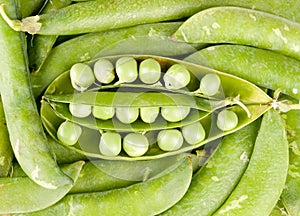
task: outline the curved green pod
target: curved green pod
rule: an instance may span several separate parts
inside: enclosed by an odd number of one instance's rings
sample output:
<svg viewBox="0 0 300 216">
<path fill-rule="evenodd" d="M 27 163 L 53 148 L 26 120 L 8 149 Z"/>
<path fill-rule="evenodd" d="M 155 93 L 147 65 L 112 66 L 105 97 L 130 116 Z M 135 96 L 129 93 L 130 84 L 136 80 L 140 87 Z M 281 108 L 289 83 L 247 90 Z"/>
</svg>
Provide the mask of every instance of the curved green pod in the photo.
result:
<svg viewBox="0 0 300 216">
<path fill-rule="evenodd" d="M 0 177 L 7 177 L 12 168 L 12 162 L 14 157 L 10 142 L 8 131 L 6 124 L 5 116 L 4 115 L 3 106 L 0 97 Z"/>
<path fill-rule="evenodd" d="M 190 92 L 186 89 L 182 90 L 174 90 L 170 91 L 162 86 L 159 87 L 137 83 L 120 85 L 115 85 L 111 84 L 92 87 L 84 92 L 75 92 L 71 84 L 69 72 L 67 71 L 58 77 L 50 84 L 45 93 L 42 103 L 41 110 L 42 120 L 47 131 L 56 141 L 60 142 L 56 135 L 58 129 L 61 123 L 66 120 L 81 126 L 82 130 L 82 134 L 77 143 L 73 146 L 67 147 L 90 157 L 115 160 L 142 160 L 159 158 L 186 152 L 198 148 L 208 142 L 216 139 L 240 129 L 255 120 L 270 108 L 273 100 L 259 88 L 245 80 L 204 67 L 179 60 L 155 56 L 134 56 L 138 62 L 150 57 L 156 59 L 161 65 L 162 71 L 166 71 L 172 64 L 182 64 L 188 69 L 195 79 L 200 79 L 208 73 L 215 74 L 220 78 L 223 92 L 209 100 L 206 96 L 199 94 L 197 90 Z M 130 124 L 124 124 L 120 122 L 115 118 L 105 120 L 97 119 L 91 115 L 87 117 L 81 118 L 75 117 L 70 113 L 68 103 L 73 103 L 84 104 L 92 106 L 115 107 L 123 107 L 132 106 L 137 108 L 142 107 L 167 107 L 184 106 L 193 108 L 187 117 L 181 121 L 175 122 L 168 122 L 159 117 L 151 124 L 146 123 L 139 119 Z M 154 139 L 145 155 L 136 157 L 129 157 L 123 152 L 118 156 L 114 157 L 106 156 L 100 153 L 98 146 L 102 131 L 118 131 L 119 133 L 138 132 L 147 134 Z M 206 138 L 200 142 L 193 145 L 184 144 L 181 148 L 175 151 L 161 151 L 156 143 L 155 137 L 158 131 L 166 129 L 179 128 L 198 121 L 205 127 Z M 226 108 L 226 106 L 237 114 L 239 120 L 237 125 L 234 129 L 226 131 L 219 130 L 216 125 L 217 114 L 220 109 Z M 114 63 L 121 56 L 105 57 Z M 92 66 L 95 60 L 88 63 Z M 200 83 L 192 81 L 190 83 Z"/>
<path fill-rule="evenodd" d="M 290 151 L 289 169 L 285 187 L 281 196 L 282 203 L 285 207 L 288 214 L 293 215 L 300 215 L 300 170 L 299 166 L 300 158 L 300 110 L 292 110 L 287 113 L 285 118 L 286 122 L 286 127 L 288 136 Z"/>
<path fill-rule="evenodd" d="M 211 155 L 205 165 L 193 176 L 191 184 L 188 191 L 180 201 L 171 208 L 161 215 L 192 215 L 190 214 L 201 216 L 212 215 L 222 204 L 227 198 L 238 182 L 246 169 L 251 155 L 259 127 L 259 120 L 238 131 L 224 137 L 213 155 Z"/>
<path fill-rule="evenodd" d="M 167 56 L 179 56 L 197 51 L 195 47 L 191 45 L 183 43 L 176 43 L 168 39 L 168 36 L 175 32 L 181 23 L 182 22 L 176 22 L 168 23 L 164 23 L 148 24 L 121 29 L 117 29 L 98 33 L 92 33 L 76 37 L 63 43 L 52 49 L 47 58 L 40 68 L 30 75 L 33 92 L 35 97 L 39 96 L 54 79 L 65 71 L 69 70 L 72 65 L 79 62 L 85 62 L 97 57 L 120 54 L 147 54 Z"/>
<path fill-rule="evenodd" d="M 207 66 L 242 78 L 263 87 L 274 90 L 279 89 L 284 93 L 300 100 L 300 61 L 294 59 L 278 53 L 271 51 L 243 45 L 215 45 L 200 50 L 183 59 L 186 61 Z"/>
<path fill-rule="evenodd" d="M 49 208 L 35 213 L 23 214 L 26 215 L 45 215 L 50 214 L 61 215 L 63 216 L 72 214 L 81 215 L 97 215 L 101 212 L 101 215 L 156 215 L 171 207 L 181 199 L 188 189 L 192 178 L 192 167 L 190 158 L 186 158 L 178 162 L 162 173 L 144 182 L 138 183 L 128 187 L 102 192 L 76 194 L 67 196 L 57 203 Z"/>
<path fill-rule="evenodd" d="M 275 51 L 294 58 L 300 60 L 300 43 L 298 39 L 300 36 L 300 24 L 278 16 L 271 14 L 255 10 L 236 7 L 215 7 L 200 12 L 194 15 L 184 22 L 184 23 L 172 36 L 173 40 L 191 43 L 225 43 L 242 44 Z M 235 20 L 234 24 L 231 20 Z"/>
<path fill-rule="evenodd" d="M 16 177 L 12 178 L 8 177 L 6 178 L 0 178 L 0 198 L 1 204 L 0 213 L 2 214 L 23 213 L 41 210 L 50 206 L 57 202 L 61 199 L 70 191 L 73 186 L 73 182 L 56 189 L 48 189 L 40 186 L 36 184 L 27 177 Z M 63 172 L 71 178 L 75 183 L 79 175 L 82 167 L 84 163 L 83 161 L 79 161 L 62 168 Z"/>
<path fill-rule="evenodd" d="M 232 216 L 237 215 L 260 215 L 262 216 L 269 215 L 279 199 L 285 184 L 288 169 L 289 157 L 287 135 L 286 135 L 284 122 L 281 118 L 279 113 L 273 110 L 270 110 L 264 114 L 262 121 L 248 167 L 237 185 L 223 205 L 220 207 L 214 215 L 228 215 Z"/>
<path fill-rule="evenodd" d="M 25 35 L 14 31 L 8 26 L 2 18 L 0 18 L 0 36 L 1 40 L 0 45 L 1 50 L 0 55 L 1 74 L 0 85 L 1 96 L 8 130 L 10 137 L 10 142 L 16 158 L 28 176 L 35 182 L 43 187 L 55 189 L 73 181 L 61 171 L 52 156 L 48 146 L 46 137 L 31 89 L 29 78 L 29 72 L 24 55 L 25 49 Z M 15 16 L 17 12 L 13 1 L 1 0 L 0 4 L 5 3 L 10 10 L 11 14 Z"/>
</svg>

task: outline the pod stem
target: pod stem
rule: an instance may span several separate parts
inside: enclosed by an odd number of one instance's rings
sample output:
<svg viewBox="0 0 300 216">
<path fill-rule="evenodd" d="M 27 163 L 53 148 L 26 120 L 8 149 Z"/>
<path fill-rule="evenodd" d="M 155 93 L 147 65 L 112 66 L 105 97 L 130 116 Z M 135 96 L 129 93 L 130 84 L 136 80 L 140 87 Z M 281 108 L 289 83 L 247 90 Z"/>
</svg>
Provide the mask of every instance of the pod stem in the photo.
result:
<svg viewBox="0 0 300 216">
<path fill-rule="evenodd" d="M 247 117 L 250 118 L 251 117 L 251 113 L 245 104 L 242 103 L 239 98 L 240 98 L 239 94 L 237 97 L 233 98 L 233 104 L 237 104 L 238 105 L 247 113 Z"/>
<path fill-rule="evenodd" d="M 21 20 L 13 20 L 10 18 L 8 16 L 5 10 L 5 4 L 0 4 L 0 14 L 4 20 L 13 30 L 18 31 L 27 32 L 30 34 L 36 34 L 41 28 L 42 24 L 38 22 L 40 18 L 37 14 L 37 16 L 32 16 L 25 18 L 20 21 Z"/>
<path fill-rule="evenodd" d="M 278 111 L 286 113 L 287 112 L 291 110 L 300 110 L 300 103 L 298 104 L 291 104 L 287 103 L 290 101 L 286 100 L 280 101 L 274 100 L 271 105 L 272 105 L 273 109 L 277 110 Z"/>
</svg>

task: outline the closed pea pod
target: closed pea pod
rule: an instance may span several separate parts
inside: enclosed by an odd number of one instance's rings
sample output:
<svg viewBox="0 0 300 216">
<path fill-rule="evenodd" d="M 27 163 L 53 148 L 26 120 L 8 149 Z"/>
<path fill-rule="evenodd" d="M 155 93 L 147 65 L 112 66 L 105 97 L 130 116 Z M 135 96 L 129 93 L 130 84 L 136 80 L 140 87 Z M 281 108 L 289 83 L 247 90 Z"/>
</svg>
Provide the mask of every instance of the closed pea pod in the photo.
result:
<svg viewBox="0 0 300 216">
<path fill-rule="evenodd" d="M 297 99 L 300 99 L 300 76 L 299 78 L 300 70 L 300 62 L 293 58 L 268 50 L 242 45 L 230 45 L 215 45 L 201 50 L 185 58 L 185 60 L 194 63 L 204 65 L 245 79 L 260 86 L 274 90 L 279 89 L 284 93 L 289 95 Z M 259 73 L 255 73 L 252 71 L 259 71 Z"/>
<path fill-rule="evenodd" d="M 67 195 L 60 201 L 49 208 L 36 212 L 30 213 L 24 215 L 43 215 L 51 213 L 52 214 L 58 214 L 63 216 L 68 215 L 72 212 L 76 211 L 76 214 L 83 215 L 97 215 L 100 211 L 102 215 L 156 215 L 171 207 L 181 199 L 188 189 L 192 176 L 192 166 L 189 158 L 181 160 L 158 175 L 144 182 L 139 183 L 123 188 L 102 192 L 86 193 Z M 136 206 L 143 206 L 143 208 L 136 208 Z M 118 202 L 114 201 L 118 198 Z M 72 201 L 72 205 L 68 204 Z"/>
<path fill-rule="evenodd" d="M 239 183 L 225 202 L 214 215 L 269 215 L 276 204 L 284 187 L 288 168 L 288 144 L 284 126 L 280 114 L 273 110 L 269 110 L 263 117 L 261 126 L 256 139 L 254 149 L 247 168 Z"/>
<path fill-rule="evenodd" d="M 249 45 L 265 49 L 269 49 L 300 60 L 300 43 L 298 39 L 300 36 L 300 24 L 275 15 L 255 10 L 236 7 L 215 7 L 199 12 L 188 19 L 173 35 L 173 39 L 193 43 L 229 43 Z M 232 26 L 231 20 L 237 20 Z"/>
<path fill-rule="evenodd" d="M 0 54 L 2 71 L 0 81 L 1 95 L 8 131 L 10 135 L 10 141 L 16 158 L 25 172 L 34 182 L 43 187 L 51 189 L 56 189 L 73 181 L 59 169 L 49 150 L 46 137 L 36 105 L 32 93 L 29 82 L 29 73 L 24 56 L 25 40 L 24 35 L 13 31 L 9 28 L 2 18 L 0 20 L 0 36 L 1 40 L 0 47 L 2 51 Z M 15 16 L 17 12 L 13 1 L 3 1 L 0 3 L 5 3 L 11 14 Z"/>
</svg>

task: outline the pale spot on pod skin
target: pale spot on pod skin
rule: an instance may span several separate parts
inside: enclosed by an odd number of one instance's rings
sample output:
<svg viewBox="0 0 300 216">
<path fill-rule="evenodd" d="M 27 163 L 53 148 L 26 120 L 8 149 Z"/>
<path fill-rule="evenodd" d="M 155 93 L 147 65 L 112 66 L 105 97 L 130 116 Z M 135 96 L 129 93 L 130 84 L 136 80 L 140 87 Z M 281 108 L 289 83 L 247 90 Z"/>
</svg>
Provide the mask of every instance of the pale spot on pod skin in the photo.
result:
<svg viewBox="0 0 300 216">
<path fill-rule="evenodd" d="M 255 22 L 256 20 L 256 16 L 252 14 L 249 14 L 250 18 L 254 20 Z"/>
<path fill-rule="evenodd" d="M 293 88 L 292 90 L 294 94 L 298 94 L 298 89 L 297 88 Z"/>
<path fill-rule="evenodd" d="M 285 44 L 289 43 L 288 42 L 287 38 L 283 36 L 281 30 L 278 28 L 274 29 L 274 27 L 272 30 L 276 35 L 277 36 L 282 39 Z"/>
<path fill-rule="evenodd" d="M 248 199 L 248 195 L 242 195 L 238 200 L 234 200 L 230 203 L 232 204 L 230 205 L 226 208 L 220 211 L 220 214 L 223 214 L 231 210 L 238 208 L 242 208 L 243 207 L 239 204 L 241 203 L 247 199 Z"/>
</svg>

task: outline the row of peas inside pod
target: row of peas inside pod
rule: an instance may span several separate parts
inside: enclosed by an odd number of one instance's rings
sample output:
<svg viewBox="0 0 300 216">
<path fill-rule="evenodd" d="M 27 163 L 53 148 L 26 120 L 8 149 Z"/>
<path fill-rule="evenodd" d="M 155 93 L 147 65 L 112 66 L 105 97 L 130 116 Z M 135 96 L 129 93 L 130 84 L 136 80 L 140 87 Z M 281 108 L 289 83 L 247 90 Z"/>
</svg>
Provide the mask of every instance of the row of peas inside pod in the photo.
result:
<svg viewBox="0 0 300 216">
<path fill-rule="evenodd" d="M 76 63 L 67 71 L 55 79 L 48 87 L 43 97 L 41 112 L 43 123 L 49 134 L 60 143 L 88 156 L 101 158 L 134 160 L 139 159 L 151 159 L 193 150 L 208 142 L 238 130 L 256 119 L 269 109 L 273 100 L 258 87 L 242 79 L 198 65 L 175 59 L 163 57 L 143 55 L 144 56 L 109 56 L 83 63 Z"/>
</svg>

